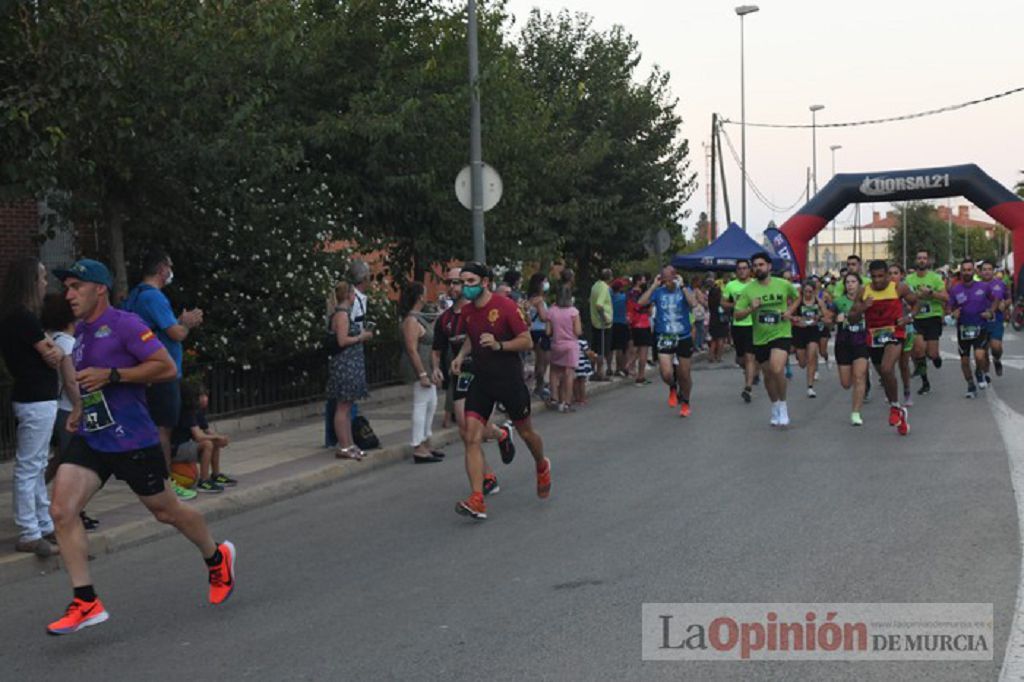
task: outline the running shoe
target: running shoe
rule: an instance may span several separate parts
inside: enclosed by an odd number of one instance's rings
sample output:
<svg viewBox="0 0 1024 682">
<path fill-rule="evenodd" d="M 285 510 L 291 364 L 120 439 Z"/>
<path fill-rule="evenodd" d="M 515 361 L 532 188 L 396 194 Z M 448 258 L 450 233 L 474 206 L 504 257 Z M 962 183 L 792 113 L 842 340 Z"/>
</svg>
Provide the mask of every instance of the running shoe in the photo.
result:
<svg viewBox="0 0 1024 682">
<path fill-rule="evenodd" d="M 973 399 L 977 397 L 977 389 L 975 385 L 969 383 L 967 391 L 964 397 L 968 399 Z"/>
<path fill-rule="evenodd" d="M 210 585 L 209 596 L 210 603 L 215 605 L 222 604 L 231 596 L 235 586 L 235 570 L 237 554 L 235 547 L 230 541 L 225 541 L 217 545 L 222 557 L 219 564 L 209 568 L 209 581 Z"/>
<path fill-rule="evenodd" d="M 993 358 L 993 363 L 995 371 L 997 377 L 1001 377 L 1003 374 L 1003 367 L 1001 359 L 997 359 Z"/>
<path fill-rule="evenodd" d="M 991 376 L 987 374 L 984 375 L 984 376 L 986 384 L 991 386 L 993 382 Z"/>
<path fill-rule="evenodd" d="M 905 407 L 913 406 L 913 401 L 911 392 L 905 392 L 903 396 L 903 403 Z"/>
<path fill-rule="evenodd" d="M 486 507 L 482 497 L 478 498 L 472 495 L 470 497 L 457 503 L 455 509 L 456 513 L 478 520 L 484 520 L 487 518 Z"/>
<path fill-rule="evenodd" d="M 930 392 L 931 388 L 930 383 L 927 378 L 928 377 L 923 377 L 923 382 L 921 388 L 917 391 L 918 395 L 924 395 Z"/>
<path fill-rule="evenodd" d="M 785 401 L 781 401 L 779 405 L 779 409 L 778 426 L 781 428 L 787 428 L 790 424 L 790 419 L 788 413 L 788 406 Z"/>
<path fill-rule="evenodd" d="M 220 485 L 211 479 L 198 482 L 196 486 L 196 491 L 200 493 L 208 493 L 215 494 L 224 492 L 224 488 Z"/>
<path fill-rule="evenodd" d="M 86 531 L 91 531 L 96 529 L 99 525 L 100 521 L 87 515 L 84 509 L 80 514 L 80 518 Z"/>
<path fill-rule="evenodd" d="M 813 387 L 808 387 L 807 392 L 807 397 L 810 398 L 815 398 L 818 396 L 817 395 Z"/>
<path fill-rule="evenodd" d="M 545 458 L 543 471 L 537 471 L 537 494 L 539 498 L 546 499 L 550 494 L 552 482 L 551 481 L 551 464 L 549 459 Z"/>
<path fill-rule="evenodd" d="M 979 390 L 983 390 L 987 389 L 988 385 L 983 375 L 982 378 L 977 382 L 977 386 Z"/>
<path fill-rule="evenodd" d="M 492 474 L 484 475 L 483 488 L 483 494 L 487 496 L 499 493 L 501 489 L 498 483 L 496 475 Z"/>
<path fill-rule="evenodd" d="M 228 475 L 221 472 L 216 475 L 213 479 L 216 483 L 222 486 L 227 487 L 231 487 L 237 485 L 237 480 L 232 478 Z"/>
<path fill-rule="evenodd" d="M 512 424 L 508 422 L 498 428 L 502 435 L 498 438 L 498 444 L 502 462 L 507 465 L 511 463 L 516 455 L 516 449 L 513 440 Z"/>
<path fill-rule="evenodd" d="M 908 422 L 909 413 L 905 406 L 900 409 L 900 420 L 897 426 L 898 435 L 904 436 L 908 435 L 910 431 L 909 420 Z"/>
<path fill-rule="evenodd" d="M 778 403 L 772 403 L 771 410 L 771 415 L 770 424 L 773 428 L 779 425 L 779 408 Z"/>
<path fill-rule="evenodd" d="M 888 420 L 889 426 L 898 426 L 900 419 L 900 407 L 893 405 L 890 407 L 889 416 Z"/>
<path fill-rule="evenodd" d="M 689 402 L 682 402 L 680 406 L 680 417 L 686 418 L 691 416 L 691 410 Z"/>
<path fill-rule="evenodd" d="M 744 401 L 744 402 L 749 404 L 752 400 L 751 389 L 750 387 L 745 387 L 741 393 L 741 397 Z"/>
<path fill-rule="evenodd" d="M 975 378 L 976 382 L 979 386 L 980 389 L 982 384 L 984 384 L 985 380 L 984 374 L 979 370 L 975 370 Z"/>
<path fill-rule="evenodd" d="M 863 426 L 863 420 L 861 414 L 858 412 L 852 412 L 850 420 L 852 426 Z"/>
<path fill-rule="evenodd" d="M 761 378 L 759 374 L 755 375 L 755 376 L 753 380 L 753 384 L 752 385 L 756 386 L 760 384 L 761 380 Z"/>
<path fill-rule="evenodd" d="M 819 381 L 820 379 L 819 371 L 817 369 L 814 374 L 814 379 L 815 381 Z"/>
<path fill-rule="evenodd" d="M 670 387 L 669 390 L 668 406 L 673 408 L 677 407 L 679 402 L 677 392 L 674 387 Z"/>
<path fill-rule="evenodd" d="M 194 499 L 197 495 L 196 491 L 182 487 L 177 482 L 172 479 L 170 482 L 172 489 L 179 499 L 186 501 Z"/>
<path fill-rule="evenodd" d="M 933 366 L 937 369 L 939 369 L 942 367 L 942 363 L 943 361 L 941 356 L 933 358 L 932 357 L 932 362 Z"/>
<path fill-rule="evenodd" d="M 108 620 L 109 616 L 102 603 L 98 598 L 89 602 L 76 598 L 68 606 L 64 615 L 59 619 L 49 624 L 46 631 L 51 635 L 62 635 L 71 634 L 84 628 L 99 624 Z"/>
</svg>

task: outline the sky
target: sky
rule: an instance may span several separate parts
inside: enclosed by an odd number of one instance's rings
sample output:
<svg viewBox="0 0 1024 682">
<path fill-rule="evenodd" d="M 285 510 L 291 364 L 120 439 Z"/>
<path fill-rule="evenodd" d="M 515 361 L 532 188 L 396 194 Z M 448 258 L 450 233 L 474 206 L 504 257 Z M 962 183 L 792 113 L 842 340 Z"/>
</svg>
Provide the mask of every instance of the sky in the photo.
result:
<svg viewBox="0 0 1024 682">
<path fill-rule="evenodd" d="M 817 186 L 825 186 L 832 170 L 831 144 L 843 146 L 835 152 L 836 172 L 868 172 L 973 163 L 1009 188 L 1024 177 L 1024 92 L 973 107 L 916 120 L 853 128 L 820 128 L 821 124 L 887 117 L 943 107 L 1024 86 L 1024 55 L 1020 48 L 1024 25 L 1024 0 L 860 0 L 856 3 L 837 0 L 764 0 L 745 20 L 746 122 L 811 123 L 810 104 L 825 105 L 817 115 Z M 708 210 L 705 146 L 709 143 L 712 112 L 740 121 L 740 20 L 733 10 L 742 1 L 696 0 L 509 0 L 508 8 L 521 27 L 532 10 L 586 12 L 600 31 L 619 23 L 636 39 L 643 57 L 639 76 L 644 77 L 654 63 L 669 71 L 699 187 L 686 205 L 693 213 L 684 223 L 693 226 L 699 213 Z M 811 130 L 772 130 L 748 126 L 746 158 L 749 178 L 776 207 L 793 207 L 781 212 L 764 206 L 748 189 L 746 218 L 751 232 L 758 235 L 771 219 L 780 224 L 800 208 L 813 148 Z M 739 168 L 722 139 L 733 220 L 740 223 Z M 861 223 L 869 222 L 872 211 L 892 210 L 888 204 L 862 204 Z M 738 124 L 724 127 L 739 154 L 742 133 Z M 853 223 L 852 206 L 837 219 L 840 225 Z M 980 210 L 971 208 L 973 217 L 986 219 Z"/>
</svg>

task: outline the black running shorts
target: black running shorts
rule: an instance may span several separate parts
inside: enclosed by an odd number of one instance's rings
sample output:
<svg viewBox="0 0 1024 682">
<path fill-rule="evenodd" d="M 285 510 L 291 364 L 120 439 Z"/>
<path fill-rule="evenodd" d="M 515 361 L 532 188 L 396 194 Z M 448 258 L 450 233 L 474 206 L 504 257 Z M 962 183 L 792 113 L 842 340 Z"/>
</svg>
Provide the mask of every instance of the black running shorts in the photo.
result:
<svg viewBox="0 0 1024 682">
<path fill-rule="evenodd" d="M 916 332 L 921 335 L 927 341 L 935 341 L 941 338 L 943 323 L 941 316 L 926 318 L 915 318 L 913 322 Z"/>
<path fill-rule="evenodd" d="M 163 454 L 159 445 L 125 452 L 103 452 L 92 449 L 82 436 L 76 435 L 72 439 L 64 455 L 63 463 L 74 464 L 91 470 L 97 474 L 102 486 L 112 476 L 127 483 L 130 489 L 138 496 L 149 496 L 161 493 L 165 487 L 164 482 L 168 474 Z"/>
<path fill-rule="evenodd" d="M 467 418 L 474 418 L 486 424 L 496 404 L 501 403 L 512 422 L 520 422 L 528 419 L 531 413 L 531 397 L 528 387 L 522 379 L 517 377 L 498 378 L 478 375 L 473 378 L 467 389 L 465 409 Z"/>
<path fill-rule="evenodd" d="M 785 337 L 770 341 L 767 345 L 754 345 L 754 353 L 756 361 L 761 364 L 768 362 L 770 358 L 772 350 L 776 349 L 785 351 L 788 355 L 793 343 L 793 339 L 789 337 Z"/>
<path fill-rule="evenodd" d="M 674 355 L 680 358 L 687 359 L 691 358 L 694 352 L 694 347 L 692 337 L 679 338 L 673 335 L 659 335 L 657 343 L 657 353 L 660 355 Z"/>
<path fill-rule="evenodd" d="M 794 325 L 792 329 L 794 348 L 803 349 L 810 345 L 817 344 L 820 337 L 820 332 L 817 326 L 805 327 L 799 327 Z"/>
<path fill-rule="evenodd" d="M 871 345 L 869 348 L 871 363 L 879 367 L 882 363 L 885 351 L 890 346 L 898 346 L 901 350 L 906 339 L 900 339 L 882 346 L 877 346 Z"/>
<path fill-rule="evenodd" d="M 990 339 L 989 331 L 982 325 L 973 338 L 963 339 L 964 334 L 962 329 L 959 325 L 957 328 L 957 337 L 959 353 L 960 357 L 969 357 L 973 350 L 988 350 Z"/>
<path fill-rule="evenodd" d="M 870 355 L 868 346 L 863 343 L 855 343 L 845 342 L 837 340 L 835 347 L 835 353 L 836 363 L 841 366 L 848 366 L 853 364 L 854 360 L 861 359 L 869 359 Z"/>
</svg>

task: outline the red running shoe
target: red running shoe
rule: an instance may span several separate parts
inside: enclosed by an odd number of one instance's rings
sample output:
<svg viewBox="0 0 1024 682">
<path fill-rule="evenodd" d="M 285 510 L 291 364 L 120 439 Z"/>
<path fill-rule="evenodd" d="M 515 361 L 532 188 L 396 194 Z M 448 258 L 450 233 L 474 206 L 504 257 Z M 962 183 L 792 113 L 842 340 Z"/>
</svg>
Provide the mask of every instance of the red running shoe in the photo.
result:
<svg viewBox="0 0 1024 682">
<path fill-rule="evenodd" d="M 688 402 L 683 402 L 680 407 L 680 417 L 685 418 L 691 416 L 691 410 L 690 406 Z"/>
<path fill-rule="evenodd" d="M 544 469 L 537 472 L 537 494 L 539 498 L 545 499 L 549 497 L 551 488 L 551 462 L 546 458 L 544 460 Z"/>
<path fill-rule="evenodd" d="M 486 510 L 486 506 L 481 497 L 477 498 L 475 495 L 471 495 L 470 497 L 457 503 L 455 509 L 456 513 L 478 520 L 485 520 L 487 517 Z"/>
<path fill-rule="evenodd" d="M 223 603 L 230 597 L 235 586 L 235 566 L 237 554 L 235 547 L 229 540 L 218 545 L 222 558 L 220 563 L 215 566 L 209 568 L 209 581 L 210 585 L 209 598 L 210 603 L 216 605 Z"/>
<path fill-rule="evenodd" d="M 669 392 L 668 405 L 673 408 L 677 407 L 679 402 L 677 393 L 674 387 L 670 387 Z"/>
<path fill-rule="evenodd" d="M 897 427 L 899 435 L 904 436 L 908 435 L 910 431 L 910 428 L 908 419 L 909 411 L 903 406 L 900 410 L 901 417 Z"/>
<path fill-rule="evenodd" d="M 63 617 L 49 624 L 46 631 L 51 635 L 62 635 L 71 634 L 84 628 L 99 624 L 108 620 L 109 616 L 102 603 L 98 598 L 90 602 L 75 598 L 69 605 Z"/>
<path fill-rule="evenodd" d="M 900 423 L 901 415 L 901 408 L 896 406 L 891 406 L 890 409 L 889 418 L 888 422 L 890 426 L 896 426 Z"/>
</svg>

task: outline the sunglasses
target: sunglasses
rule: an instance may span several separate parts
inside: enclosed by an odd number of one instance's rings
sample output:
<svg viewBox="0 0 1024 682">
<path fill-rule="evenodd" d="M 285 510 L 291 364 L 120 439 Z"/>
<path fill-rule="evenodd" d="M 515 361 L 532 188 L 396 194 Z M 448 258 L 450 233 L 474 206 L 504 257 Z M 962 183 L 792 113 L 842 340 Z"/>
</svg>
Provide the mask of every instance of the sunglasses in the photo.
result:
<svg viewBox="0 0 1024 682">
<path fill-rule="evenodd" d="M 451 279 L 445 281 L 444 284 L 448 286 L 453 286 L 457 285 L 461 286 L 463 282 L 462 281 L 461 279 Z"/>
</svg>

